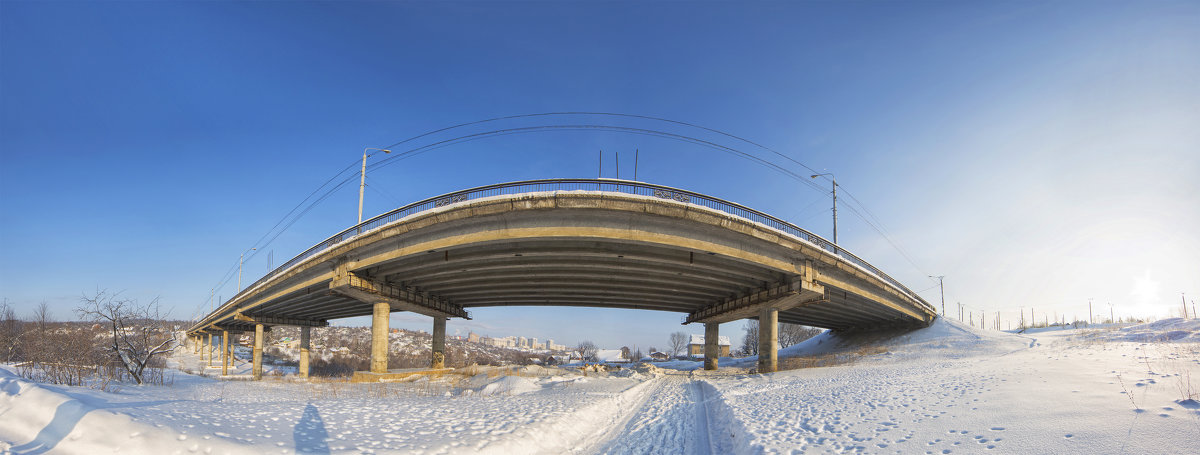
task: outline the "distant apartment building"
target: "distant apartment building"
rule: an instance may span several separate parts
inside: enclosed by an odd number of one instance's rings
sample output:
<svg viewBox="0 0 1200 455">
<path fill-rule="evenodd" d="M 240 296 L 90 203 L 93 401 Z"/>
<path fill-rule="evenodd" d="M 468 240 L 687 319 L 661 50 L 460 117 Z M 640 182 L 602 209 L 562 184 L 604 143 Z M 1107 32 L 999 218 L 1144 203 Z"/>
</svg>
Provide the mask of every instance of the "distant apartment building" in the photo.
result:
<svg viewBox="0 0 1200 455">
<path fill-rule="evenodd" d="M 704 357 L 704 352 L 705 336 L 692 334 L 688 346 L 688 355 L 691 357 Z M 726 336 L 719 336 L 718 338 L 719 356 L 724 357 L 729 356 L 731 344 L 730 339 Z"/>
</svg>

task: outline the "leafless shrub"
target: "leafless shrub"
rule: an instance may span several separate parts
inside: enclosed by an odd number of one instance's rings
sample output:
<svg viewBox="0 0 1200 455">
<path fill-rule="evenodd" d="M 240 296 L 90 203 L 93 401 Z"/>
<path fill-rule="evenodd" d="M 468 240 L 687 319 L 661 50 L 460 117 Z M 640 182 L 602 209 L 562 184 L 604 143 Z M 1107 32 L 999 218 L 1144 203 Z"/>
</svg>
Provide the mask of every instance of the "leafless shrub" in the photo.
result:
<svg viewBox="0 0 1200 455">
<path fill-rule="evenodd" d="M 76 308 L 76 312 L 81 318 L 101 324 L 109 328 L 111 339 L 106 347 L 107 351 L 120 367 L 138 384 L 146 382 L 146 368 L 155 367 L 154 362 L 158 356 L 171 352 L 176 345 L 172 331 L 162 320 L 157 298 L 147 304 L 139 304 L 136 300 L 119 298 L 118 294 L 114 294 L 103 290 L 98 290 L 92 295 L 83 295 L 81 306 Z"/>
</svg>

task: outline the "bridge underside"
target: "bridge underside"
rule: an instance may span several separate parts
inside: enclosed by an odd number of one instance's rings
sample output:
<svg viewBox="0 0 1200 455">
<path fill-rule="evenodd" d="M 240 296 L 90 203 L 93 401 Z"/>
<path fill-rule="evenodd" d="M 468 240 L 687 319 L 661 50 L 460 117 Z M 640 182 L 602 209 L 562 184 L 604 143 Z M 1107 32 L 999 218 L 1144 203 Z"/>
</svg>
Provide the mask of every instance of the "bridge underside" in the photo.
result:
<svg viewBox="0 0 1200 455">
<path fill-rule="evenodd" d="M 378 332 L 386 332 L 388 312 L 409 311 L 434 317 L 435 345 L 447 318 L 468 316 L 467 309 L 478 307 L 522 306 L 567 306 L 621 308 L 685 313 L 685 323 L 703 323 L 712 331 L 719 323 L 751 318 L 835 329 L 874 328 L 927 324 L 934 316 L 928 304 L 820 248 L 739 217 L 677 201 L 635 196 L 587 193 L 545 193 L 458 203 L 415 215 L 347 240 L 240 294 L 197 325 L 193 333 L 212 330 L 251 331 L 269 325 L 323 326 L 333 319 L 372 315 Z"/>
<path fill-rule="evenodd" d="M 497 241 L 428 251 L 351 271 L 362 278 L 450 301 L 465 308 L 512 306 L 568 306 L 618 308 L 693 313 L 721 300 L 734 299 L 801 278 L 799 276 L 698 251 L 591 239 L 559 238 L 551 240 Z M 910 323 L 905 313 L 889 308 L 872 308 L 870 300 L 825 284 L 825 294 L 779 313 L 779 321 L 835 329 Z M 248 315 L 269 315 L 303 321 L 322 321 L 372 315 L 373 304 L 329 290 L 331 279 L 304 288 L 246 311 Z M 252 331 L 253 322 L 234 320 L 224 325 Z"/>
</svg>

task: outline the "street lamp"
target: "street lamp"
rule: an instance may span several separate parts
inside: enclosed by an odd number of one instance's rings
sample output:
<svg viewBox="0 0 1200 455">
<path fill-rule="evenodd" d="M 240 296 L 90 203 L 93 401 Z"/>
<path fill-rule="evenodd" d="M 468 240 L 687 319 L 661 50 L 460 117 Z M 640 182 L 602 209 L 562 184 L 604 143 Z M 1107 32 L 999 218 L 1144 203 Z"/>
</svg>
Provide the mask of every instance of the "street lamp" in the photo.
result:
<svg viewBox="0 0 1200 455">
<path fill-rule="evenodd" d="M 830 176 L 832 183 L 833 213 L 833 243 L 838 245 L 837 234 L 837 203 L 836 188 L 837 186 L 836 179 L 833 173 L 823 173 L 821 174 L 811 175 L 811 178 L 816 178 L 822 176 Z"/>
<path fill-rule="evenodd" d="M 377 148 L 365 148 L 363 152 L 363 158 L 361 172 L 358 211 L 358 223 L 361 224 L 362 220 L 363 200 L 365 185 L 365 173 L 366 161 L 368 157 L 375 153 L 370 154 L 366 153 L 371 150 L 380 151 L 384 152 L 385 154 L 391 152 L 390 150 Z"/>
<path fill-rule="evenodd" d="M 241 287 L 242 267 L 244 260 L 245 252 L 243 252 L 239 258 L 238 277 L 238 292 L 240 292 L 242 288 Z M 248 251 L 255 251 L 257 248 L 252 248 Z"/>
</svg>

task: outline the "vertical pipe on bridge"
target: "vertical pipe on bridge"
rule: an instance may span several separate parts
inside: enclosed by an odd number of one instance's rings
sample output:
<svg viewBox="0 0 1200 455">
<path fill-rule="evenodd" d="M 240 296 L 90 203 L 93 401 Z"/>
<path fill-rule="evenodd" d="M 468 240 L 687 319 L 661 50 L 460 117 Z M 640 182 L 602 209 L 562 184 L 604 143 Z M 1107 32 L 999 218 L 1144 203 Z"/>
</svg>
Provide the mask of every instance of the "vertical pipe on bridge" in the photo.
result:
<svg viewBox="0 0 1200 455">
<path fill-rule="evenodd" d="M 221 357 L 222 361 L 222 376 L 228 376 L 228 368 L 230 363 L 230 359 L 229 350 L 230 352 L 229 334 L 229 330 L 223 330 L 222 333 Z"/>
<path fill-rule="evenodd" d="M 302 379 L 308 379 L 309 373 L 309 361 L 310 335 L 311 327 L 304 326 L 306 327 L 301 327 L 300 344 L 300 354 L 298 370 L 299 377 Z"/>
<path fill-rule="evenodd" d="M 264 325 L 260 323 L 261 324 L 255 324 L 255 333 L 252 362 L 253 360 L 252 371 L 253 380 L 261 380 L 262 376 L 262 354 L 264 342 Z"/>
<path fill-rule="evenodd" d="M 768 373 L 777 371 L 778 331 L 778 309 L 767 307 L 760 310 L 759 321 L 758 357 L 757 370 L 758 373 Z"/>
<path fill-rule="evenodd" d="M 444 368 L 445 357 L 444 353 L 445 349 L 445 335 L 447 318 L 441 317 L 434 317 L 434 324 L 432 334 L 432 351 L 430 369 L 440 369 Z"/>
<path fill-rule="evenodd" d="M 370 373 L 386 373 L 388 369 L 388 333 L 389 327 L 390 305 L 386 302 L 378 302 L 373 306 L 372 335 L 370 369 Z"/>
<path fill-rule="evenodd" d="M 718 368 L 719 346 L 719 323 L 713 322 L 705 323 L 704 360 L 704 370 L 715 370 Z"/>
</svg>

